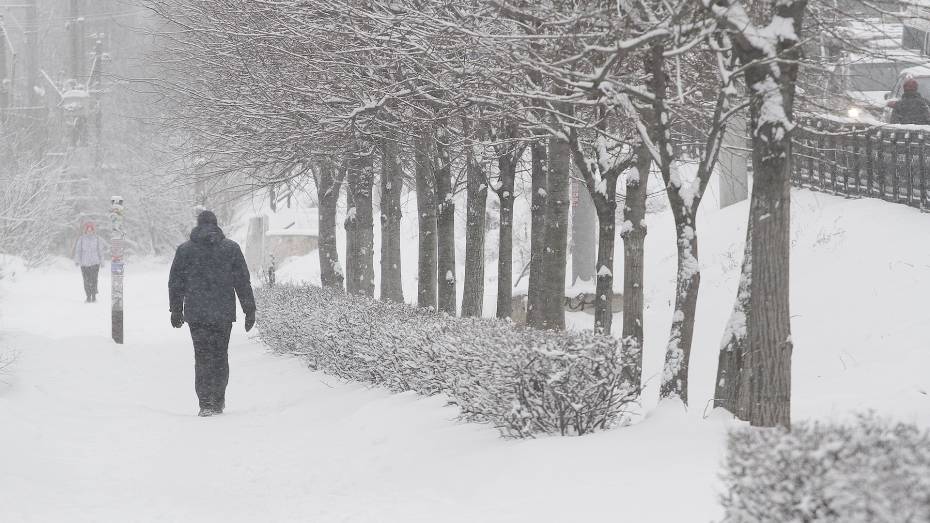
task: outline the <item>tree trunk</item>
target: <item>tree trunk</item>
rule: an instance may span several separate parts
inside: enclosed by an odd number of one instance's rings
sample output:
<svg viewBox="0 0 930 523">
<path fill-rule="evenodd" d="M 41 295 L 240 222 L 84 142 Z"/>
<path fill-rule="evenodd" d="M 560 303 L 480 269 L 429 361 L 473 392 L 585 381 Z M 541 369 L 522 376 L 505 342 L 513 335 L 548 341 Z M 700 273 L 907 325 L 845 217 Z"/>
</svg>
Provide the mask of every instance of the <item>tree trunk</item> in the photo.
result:
<svg viewBox="0 0 930 523">
<path fill-rule="evenodd" d="M 626 182 L 624 217 L 624 225 L 622 235 L 624 246 L 624 275 L 623 312 L 621 341 L 624 354 L 630 354 L 634 363 L 628 380 L 638 390 L 642 385 L 642 354 L 644 338 L 644 248 L 647 229 L 645 222 L 648 181 L 652 159 L 648 149 L 640 148 L 637 154 L 637 175 L 629 175 Z"/>
<path fill-rule="evenodd" d="M 343 174 L 339 168 L 328 160 L 324 160 L 320 165 L 317 189 L 319 208 L 318 216 L 319 244 L 318 250 L 321 274 L 321 286 L 328 288 L 343 289 L 344 279 L 343 269 L 340 264 L 336 238 L 336 215 L 340 190 Z"/>
<path fill-rule="evenodd" d="M 429 307 L 435 309 L 437 305 L 437 215 L 435 181 L 430 162 L 429 138 L 425 136 L 418 136 L 415 143 L 415 169 L 418 217 L 418 285 L 417 302 L 419 307 Z"/>
<path fill-rule="evenodd" d="M 455 207 L 453 199 L 453 191 L 451 175 L 451 162 L 449 154 L 448 133 L 443 125 L 436 136 L 437 159 L 438 163 L 435 170 L 436 178 L 437 220 L 438 278 L 437 284 L 438 296 L 438 309 L 454 316 L 457 312 L 455 246 Z"/>
<path fill-rule="evenodd" d="M 675 170 L 670 140 L 669 115 L 665 102 L 668 85 L 668 78 L 665 68 L 665 46 L 661 42 L 653 45 L 644 59 L 645 69 L 651 73 L 650 83 L 654 96 L 649 117 L 650 134 L 658 153 L 657 163 L 666 187 L 666 193 L 674 218 L 676 230 L 677 258 L 676 289 L 675 305 L 659 396 L 664 399 L 677 398 L 687 405 L 688 399 L 688 373 L 700 280 L 696 226 L 696 215 L 702 193 L 687 184 Z"/>
<path fill-rule="evenodd" d="M 545 328 L 545 307 L 544 303 L 546 280 L 545 275 L 546 217 L 548 189 L 547 182 L 547 147 L 543 137 L 537 136 L 531 147 L 532 162 L 531 181 L 531 248 L 530 271 L 528 285 L 527 308 L 526 320 L 528 326 L 539 328 Z"/>
<path fill-rule="evenodd" d="M 678 267 L 675 306 L 660 391 L 661 398 L 678 398 L 687 405 L 688 399 L 688 369 L 692 344 L 700 277 L 695 217 L 684 205 L 677 202 L 673 206 L 676 227 Z"/>
<path fill-rule="evenodd" d="M 403 187 L 402 171 L 398 160 L 396 143 L 384 139 L 382 147 L 381 206 L 381 272 L 380 299 L 386 301 L 403 302 L 401 246 L 401 194 Z"/>
<path fill-rule="evenodd" d="M 750 302 L 747 329 L 751 357 L 750 422 L 756 426 L 790 426 L 791 359 L 793 347 L 790 328 L 789 285 L 790 221 L 790 137 L 785 137 L 780 155 L 772 143 L 755 138 L 753 155 L 754 177 L 750 217 L 752 258 L 752 277 L 750 281 Z"/>
<path fill-rule="evenodd" d="M 481 317 L 483 313 L 485 266 L 485 233 L 487 186 L 484 175 L 471 147 L 466 146 L 466 160 L 467 178 L 466 182 L 467 200 L 465 266 L 463 296 L 461 311 L 462 317 Z"/>
<path fill-rule="evenodd" d="M 346 201 L 347 211 L 344 225 L 346 233 L 346 252 L 345 256 L 346 262 L 345 278 L 346 292 L 350 294 L 358 294 L 360 289 L 359 267 L 360 247 L 358 236 L 357 211 L 355 199 L 359 189 L 359 171 L 357 159 L 351 158 L 346 160 Z"/>
<path fill-rule="evenodd" d="M 359 289 L 363 295 L 373 298 L 375 286 L 374 281 L 374 225 L 373 202 L 373 189 L 375 176 L 373 162 L 373 155 L 369 151 L 360 161 L 359 191 L 355 198 L 355 204 L 358 208 L 357 221 L 359 229 L 358 237 L 359 243 Z"/>
<path fill-rule="evenodd" d="M 741 419 L 748 420 L 748 395 L 741 394 L 743 388 L 747 387 L 749 371 L 743 364 L 749 362 L 746 325 L 750 304 L 750 285 L 752 274 L 751 226 L 748 227 L 740 280 L 734 307 L 726 328 L 719 353 L 717 375 L 715 385 L 714 406 L 726 409 Z"/>
<path fill-rule="evenodd" d="M 802 46 L 795 35 L 801 34 L 803 17 L 807 7 L 807 0 L 785 0 L 771 4 L 771 18 L 792 22 L 793 32 L 781 31 L 777 43 L 760 43 L 756 37 L 758 28 L 740 19 L 722 18 L 732 31 L 733 50 L 745 68 L 745 83 L 749 88 L 750 126 L 752 137 L 753 186 L 749 222 L 751 233 L 751 277 L 749 283 L 749 309 L 746 323 L 748 346 L 743 360 L 739 404 L 745 403 L 741 395 L 747 393 L 750 424 L 757 426 L 790 426 L 791 360 L 793 348 L 790 327 L 789 289 L 790 237 L 790 171 L 792 155 L 791 138 L 794 99 Z M 707 6 L 724 15 L 730 12 L 731 1 L 716 0 Z"/>
<path fill-rule="evenodd" d="M 374 181 L 373 160 L 371 155 L 356 151 L 360 156 L 349 160 L 348 178 L 351 201 L 346 221 L 347 235 L 347 256 L 351 270 L 347 275 L 347 292 L 374 297 L 374 272 L 373 251 L 374 227 L 372 194 Z"/>
<path fill-rule="evenodd" d="M 612 325 L 613 311 L 613 285 L 614 255 L 615 241 L 616 203 L 615 198 L 607 198 L 602 202 L 598 202 L 598 246 L 596 266 L 597 270 L 594 328 L 595 332 L 610 334 Z M 608 194 L 615 194 L 617 179 L 616 175 L 605 178 Z"/>
<path fill-rule="evenodd" d="M 774 75 L 770 67 L 752 66 L 746 71 L 746 82 L 750 87 L 750 127 L 752 131 L 754 172 L 750 212 L 752 271 L 747 328 L 750 356 L 750 423 L 755 426 L 790 426 L 791 362 L 793 347 L 790 325 L 790 179 L 792 155 L 791 125 L 801 46 L 795 38 L 785 38 L 778 42 L 779 55 L 786 58 L 779 63 L 780 75 Z M 791 20 L 795 34 L 800 34 L 803 17 L 808 3 L 804 0 L 777 2 L 773 7 L 773 17 Z M 778 104 L 784 109 L 784 117 L 773 117 L 772 107 Z M 745 62 L 753 57 L 742 53 L 741 60 Z"/>
<path fill-rule="evenodd" d="M 516 162 L 508 153 L 499 157 L 500 185 L 498 192 L 500 203 L 499 245 L 498 262 L 497 317 L 503 319 L 512 317 L 512 295 L 513 275 L 512 271 L 513 221 L 513 211 Z"/>
<path fill-rule="evenodd" d="M 598 247 L 595 266 L 596 270 L 595 311 L 594 328 L 595 332 L 610 334 L 612 325 L 613 311 L 613 283 L 616 210 L 616 187 L 619 176 L 623 170 L 623 166 L 617 166 L 606 172 L 601 172 L 598 167 L 599 160 L 590 161 L 586 158 L 579 142 L 577 132 L 573 129 L 568 132 L 569 140 L 568 144 L 577 170 L 581 173 L 586 188 L 586 192 L 590 197 L 595 208 L 598 222 Z"/>
<path fill-rule="evenodd" d="M 548 195 L 545 233 L 545 295 L 543 300 L 545 309 L 544 329 L 564 329 L 565 325 L 564 307 L 565 281 L 567 262 L 567 244 L 571 151 L 567 141 L 551 137 L 549 145 Z"/>
</svg>

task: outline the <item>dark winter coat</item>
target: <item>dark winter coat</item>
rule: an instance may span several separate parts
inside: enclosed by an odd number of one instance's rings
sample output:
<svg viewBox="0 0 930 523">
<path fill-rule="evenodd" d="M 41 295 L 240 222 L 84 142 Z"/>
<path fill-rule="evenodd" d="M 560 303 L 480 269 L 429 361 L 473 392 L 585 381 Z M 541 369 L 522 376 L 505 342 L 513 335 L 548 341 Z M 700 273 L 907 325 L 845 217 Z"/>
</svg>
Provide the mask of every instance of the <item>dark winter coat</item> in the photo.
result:
<svg viewBox="0 0 930 523">
<path fill-rule="evenodd" d="M 170 312 L 183 312 L 186 322 L 194 324 L 221 324 L 234 322 L 236 318 L 235 298 L 238 294 L 242 310 L 247 314 L 255 311 L 255 303 L 248 269 L 242 252 L 238 244 L 226 238 L 218 225 L 204 224 L 194 228 L 190 235 L 190 240 L 178 247 L 170 272 L 169 281 Z"/>
<path fill-rule="evenodd" d="M 927 101 L 917 92 L 904 92 L 901 99 L 896 102 L 892 111 L 891 119 L 891 123 L 896 124 L 905 124 L 930 125 L 930 108 Z"/>
</svg>

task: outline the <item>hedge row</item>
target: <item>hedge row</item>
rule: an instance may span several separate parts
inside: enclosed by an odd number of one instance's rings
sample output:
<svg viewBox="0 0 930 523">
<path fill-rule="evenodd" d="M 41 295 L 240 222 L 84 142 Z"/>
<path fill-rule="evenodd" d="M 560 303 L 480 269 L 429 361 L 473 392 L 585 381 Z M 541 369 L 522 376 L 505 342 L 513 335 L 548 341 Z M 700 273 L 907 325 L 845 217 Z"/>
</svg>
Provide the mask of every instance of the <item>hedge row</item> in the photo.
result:
<svg viewBox="0 0 930 523">
<path fill-rule="evenodd" d="M 260 338 L 275 351 L 305 356 L 310 367 L 344 379 L 371 383 L 396 392 L 413 391 L 426 395 L 446 394 L 460 409 L 466 420 L 492 423 L 508 436 L 525 437 L 543 433 L 581 435 L 619 423 L 639 394 L 630 384 L 632 355 L 623 356 L 617 339 L 588 332 L 557 332 L 518 328 L 503 320 L 459 318 L 403 304 L 387 303 L 312 286 L 281 285 L 258 289 Z"/>
<path fill-rule="evenodd" d="M 730 435 L 724 480 L 727 490 L 722 499 L 726 514 L 724 521 L 728 523 L 840 522 L 845 523 L 930 523 L 930 435 L 913 425 L 887 423 L 869 414 L 847 424 L 796 424 L 790 433 L 779 429 L 747 429 L 735 431 Z"/>
</svg>

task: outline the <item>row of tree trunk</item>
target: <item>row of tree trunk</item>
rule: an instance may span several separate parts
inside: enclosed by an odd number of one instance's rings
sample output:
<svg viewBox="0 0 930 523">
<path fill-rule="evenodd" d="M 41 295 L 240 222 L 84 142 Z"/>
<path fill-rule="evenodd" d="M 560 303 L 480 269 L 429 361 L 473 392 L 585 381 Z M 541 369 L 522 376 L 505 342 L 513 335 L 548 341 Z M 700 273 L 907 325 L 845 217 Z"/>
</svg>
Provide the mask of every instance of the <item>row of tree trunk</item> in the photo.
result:
<svg viewBox="0 0 930 523">
<path fill-rule="evenodd" d="M 513 213 L 517 170 L 528 147 L 531 155 L 532 183 L 531 253 L 527 324 L 542 329 L 565 329 L 564 300 L 567 261 L 571 158 L 567 140 L 536 135 L 521 139 L 517 123 L 505 122 L 496 133 L 495 152 L 498 170 L 495 183 L 472 147 L 465 147 L 466 234 L 463 297 L 458 311 L 454 196 L 458 185 L 453 175 L 450 133 L 444 124 L 414 136 L 412 150 L 418 224 L 417 305 L 464 316 L 481 316 L 483 312 L 487 191 L 493 189 L 499 201 L 498 283 L 496 316 L 509 319 L 513 314 Z M 403 302 L 400 234 L 401 198 L 404 182 L 400 144 L 384 139 L 374 147 L 356 146 L 340 163 L 333 159 L 320 162 L 316 171 L 319 211 L 321 281 L 324 286 L 342 288 L 351 293 L 374 296 L 373 190 L 375 157 L 380 155 L 381 265 L 380 297 L 384 300 Z M 341 186 L 346 185 L 346 268 L 342 270 L 336 244 L 336 209 Z M 464 122 L 463 131 L 471 133 L 470 122 Z"/>
</svg>

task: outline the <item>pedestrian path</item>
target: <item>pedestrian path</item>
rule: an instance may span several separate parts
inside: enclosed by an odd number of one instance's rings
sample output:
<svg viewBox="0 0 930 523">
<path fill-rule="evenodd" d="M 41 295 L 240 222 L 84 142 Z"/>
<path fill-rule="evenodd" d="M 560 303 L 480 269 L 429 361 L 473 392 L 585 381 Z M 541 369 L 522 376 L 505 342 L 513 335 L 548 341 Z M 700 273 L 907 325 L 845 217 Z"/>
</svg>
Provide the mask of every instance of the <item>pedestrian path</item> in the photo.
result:
<svg viewBox="0 0 930 523">
<path fill-rule="evenodd" d="M 373 521 L 422 522 L 564 521 L 615 513 L 618 496 L 629 501 L 621 513 L 646 515 L 636 521 L 663 521 L 651 517 L 706 513 L 709 519 L 717 513 L 712 488 L 721 440 L 718 428 L 704 426 L 686 443 L 667 452 L 688 468 L 665 477 L 631 439 L 647 436 L 632 429 L 581 439 L 552 438 L 521 442 L 502 440 L 492 428 L 454 422 L 455 411 L 438 398 L 422 398 L 410 394 L 392 395 L 311 372 L 298 360 L 270 354 L 235 324 L 230 349 L 231 376 L 225 415 L 199 419 L 193 385 L 193 356 L 187 329 L 171 329 L 167 301 L 167 265 L 128 264 L 126 276 L 126 344 L 118 347 L 109 339 L 109 277 L 102 273 L 100 303 L 85 305 L 79 271 L 65 263 L 24 275 L 0 288 L 0 350 L 19 353 L 14 367 L 0 379 L 0 522 L 250 521 Z M 656 509 L 647 492 L 657 496 L 677 482 L 697 498 L 690 506 Z M 676 430 L 665 430 L 656 445 L 677 440 Z M 642 467 L 636 475 L 618 473 Z"/>
</svg>

